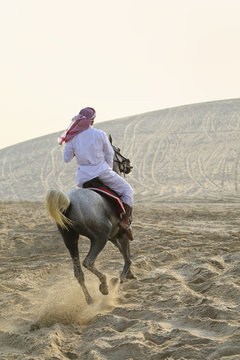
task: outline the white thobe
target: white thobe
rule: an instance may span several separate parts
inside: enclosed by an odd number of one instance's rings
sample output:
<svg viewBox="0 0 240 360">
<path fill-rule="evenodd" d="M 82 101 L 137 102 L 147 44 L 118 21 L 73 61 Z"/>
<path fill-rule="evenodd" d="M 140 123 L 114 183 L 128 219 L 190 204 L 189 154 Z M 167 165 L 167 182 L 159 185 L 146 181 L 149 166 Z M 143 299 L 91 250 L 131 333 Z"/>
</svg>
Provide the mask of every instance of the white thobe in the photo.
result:
<svg viewBox="0 0 240 360">
<path fill-rule="evenodd" d="M 66 143 L 64 151 L 64 162 L 70 162 L 75 155 L 78 166 L 76 173 L 76 184 L 79 188 L 86 182 L 96 177 L 98 177 L 105 184 L 121 195 L 122 201 L 130 206 L 133 206 L 133 190 L 129 184 L 120 176 L 112 170 L 113 166 L 114 151 L 105 132 L 91 127 L 75 136 L 73 139 Z"/>
<path fill-rule="evenodd" d="M 88 181 L 93 178 L 97 177 L 105 172 L 113 168 L 113 163 L 114 151 L 107 137 L 106 133 L 100 130 L 96 129 L 91 126 L 91 127 L 75 136 L 73 139 L 66 143 L 64 151 L 64 161 L 67 162 L 71 161 L 75 154 L 78 166 L 76 174 L 76 184 L 81 187 L 84 182 Z"/>
</svg>

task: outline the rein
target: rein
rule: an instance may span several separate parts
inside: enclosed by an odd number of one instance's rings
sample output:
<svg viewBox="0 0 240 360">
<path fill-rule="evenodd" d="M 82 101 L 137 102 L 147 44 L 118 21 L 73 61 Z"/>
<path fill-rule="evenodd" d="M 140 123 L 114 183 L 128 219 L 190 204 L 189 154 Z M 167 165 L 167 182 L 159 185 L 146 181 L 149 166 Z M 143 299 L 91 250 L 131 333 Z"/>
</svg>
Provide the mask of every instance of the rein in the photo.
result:
<svg viewBox="0 0 240 360">
<path fill-rule="evenodd" d="M 122 155 L 118 149 L 114 146 L 113 147 L 115 154 L 114 163 L 115 161 L 118 165 L 119 169 L 121 173 L 124 173 L 124 176 L 130 173 L 133 167 L 130 164 L 130 160 Z"/>
<path fill-rule="evenodd" d="M 117 163 L 120 173 L 124 173 L 124 178 L 125 176 L 125 175 L 130 173 L 131 172 L 133 168 L 130 164 L 130 160 L 122 155 L 120 152 L 120 149 L 116 147 L 112 144 L 112 137 L 110 133 L 109 138 L 109 140 L 113 148 L 115 154 L 114 158 L 114 162 Z"/>
</svg>

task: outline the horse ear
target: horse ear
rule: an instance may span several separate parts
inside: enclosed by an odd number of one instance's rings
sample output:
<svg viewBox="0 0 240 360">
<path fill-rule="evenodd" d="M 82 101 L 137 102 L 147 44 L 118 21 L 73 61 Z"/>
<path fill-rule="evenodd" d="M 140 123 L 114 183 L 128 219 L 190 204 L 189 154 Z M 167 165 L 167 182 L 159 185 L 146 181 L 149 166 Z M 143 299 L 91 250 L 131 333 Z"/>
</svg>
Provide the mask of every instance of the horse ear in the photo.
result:
<svg viewBox="0 0 240 360">
<path fill-rule="evenodd" d="M 109 135 L 109 140 L 112 146 L 112 137 L 110 133 Z"/>
</svg>

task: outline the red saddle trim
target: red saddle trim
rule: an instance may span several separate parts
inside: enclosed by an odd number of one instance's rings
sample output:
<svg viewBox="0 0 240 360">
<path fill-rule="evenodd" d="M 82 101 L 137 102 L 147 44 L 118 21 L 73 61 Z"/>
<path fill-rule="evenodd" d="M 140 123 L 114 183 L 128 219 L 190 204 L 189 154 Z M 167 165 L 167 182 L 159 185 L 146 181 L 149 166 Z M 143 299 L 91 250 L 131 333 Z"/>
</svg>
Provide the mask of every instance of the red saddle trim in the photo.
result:
<svg viewBox="0 0 240 360">
<path fill-rule="evenodd" d="M 116 203 L 117 205 L 120 217 L 125 214 L 125 209 L 123 204 L 120 198 L 116 196 L 112 193 L 109 190 L 100 188 L 92 187 L 91 187 L 86 188 L 86 189 L 95 191 L 100 193 L 104 193 L 106 195 Z"/>
</svg>

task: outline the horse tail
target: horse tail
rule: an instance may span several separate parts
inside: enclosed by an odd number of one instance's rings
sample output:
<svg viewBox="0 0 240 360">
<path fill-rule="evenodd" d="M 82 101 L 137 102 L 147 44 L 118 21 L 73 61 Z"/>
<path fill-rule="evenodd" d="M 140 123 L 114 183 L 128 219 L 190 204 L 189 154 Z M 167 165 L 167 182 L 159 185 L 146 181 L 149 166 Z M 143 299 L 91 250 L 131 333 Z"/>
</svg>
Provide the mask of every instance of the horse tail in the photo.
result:
<svg viewBox="0 0 240 360">
<path fill-rule="evenodd" d="M 65 194 L 61 191 L 53 190 L 49 190 L 46 196 L 45 203 L 47 211 L 52 218 L 58 224 L 64 229 L 68 229 L 67 225 L 71 225 L 73 224 L 71 220 L 65 216 L 63 212 L 66 211 L 70 204 L 70 200 L 66 194 Z"/>
</svg>

